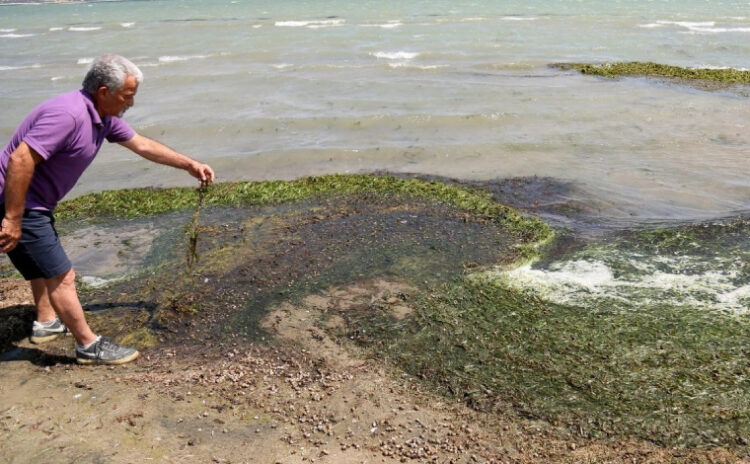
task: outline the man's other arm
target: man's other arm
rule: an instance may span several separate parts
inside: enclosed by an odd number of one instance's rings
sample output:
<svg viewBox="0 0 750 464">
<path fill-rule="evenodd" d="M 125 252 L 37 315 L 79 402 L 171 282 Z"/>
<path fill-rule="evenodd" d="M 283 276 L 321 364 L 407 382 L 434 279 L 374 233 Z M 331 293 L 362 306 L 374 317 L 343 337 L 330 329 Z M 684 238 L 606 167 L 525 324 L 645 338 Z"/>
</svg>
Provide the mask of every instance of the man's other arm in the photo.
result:
<svg viewBox="0 0 750 464">
<path fill-rule="evenodd" d="M 146 159 L 158 163 L 185 170 L 193 176 L 202 181 L 212 183 L 214 180 L 214 173 L 210 166 L 194 160 L 154 140 L 144 136 L 137 134 L 130 139 L 120 144 Z"/>
<path fill-rule="evenodd" d="M 37 164 L 43 161 L 42 157 L 25 142 L 21 142 L 17 148 L 12 152 L 9 159 L 4 190 L 5 215 L 0 224 L 0 251 L 6 253 L 14 249 L 21 237 L 21 225 L 25 204 L 26 195 Z"/>
</svg>

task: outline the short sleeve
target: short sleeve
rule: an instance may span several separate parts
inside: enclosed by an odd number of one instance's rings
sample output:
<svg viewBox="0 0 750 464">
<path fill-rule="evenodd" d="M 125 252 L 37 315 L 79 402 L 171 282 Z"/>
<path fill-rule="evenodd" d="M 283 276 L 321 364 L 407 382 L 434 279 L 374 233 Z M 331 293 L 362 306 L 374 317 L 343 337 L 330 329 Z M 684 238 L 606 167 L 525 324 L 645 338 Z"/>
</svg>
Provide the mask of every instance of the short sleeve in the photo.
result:
<svg viewBox="0 0 750 464">
<path fill-rule="evenodd" d="M 40 113 L 32 123 L 29 129 L 22 139 L 26 143 L 45 160 L 50 158 L 53 154 L 65 149 L 66 145 L 70 139 L 70 135 L 73 134 L 76 128 L 76 122 L 72 115 L 62 110 L 56 110 L 51 108 Z"/>
<path fill-rule="evenodd" d="M 110 143 L 116 143 L 128 141 L 135 136 L 135 131 L 122 119 L 118 117 L 110 117 L 110 126 L 109 131 L 106 137 Z"/>
</svg>

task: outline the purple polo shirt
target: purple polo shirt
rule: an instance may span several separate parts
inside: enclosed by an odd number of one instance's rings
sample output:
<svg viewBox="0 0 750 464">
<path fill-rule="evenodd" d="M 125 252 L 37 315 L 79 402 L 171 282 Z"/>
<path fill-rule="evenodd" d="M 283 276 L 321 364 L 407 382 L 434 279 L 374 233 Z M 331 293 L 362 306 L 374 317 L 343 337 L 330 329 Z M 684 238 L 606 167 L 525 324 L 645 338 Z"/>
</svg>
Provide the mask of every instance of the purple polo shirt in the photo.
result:
<svg viewBox="0 0 750 464">
<path fill-rule="evenodd" d="M 60 200 L 70 191 L 97 154 L 105 138 L 110 142 L 122 142 L 130 140 L 136 133 L 122 118 L 106 116 L 103 120 L 97 112 L 90 96 L 83 89 L 60 95 L 44 102 L 34 109 L 25 119 L 18 128 L 0 156 L 0 202 L 4 202 L 4 188 L 10 154 L 24 141 L 45 160 L 37 165 L 27 193 L 25 208 L 52 211 Z"/>
</svg>

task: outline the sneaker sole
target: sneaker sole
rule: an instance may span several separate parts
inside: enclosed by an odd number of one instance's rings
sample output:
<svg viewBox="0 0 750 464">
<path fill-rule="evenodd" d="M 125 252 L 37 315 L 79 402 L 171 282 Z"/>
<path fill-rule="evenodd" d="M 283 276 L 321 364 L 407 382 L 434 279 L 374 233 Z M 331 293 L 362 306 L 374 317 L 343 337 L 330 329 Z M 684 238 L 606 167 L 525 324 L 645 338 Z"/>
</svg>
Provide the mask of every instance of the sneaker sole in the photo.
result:
<svg viewBox="0 0 750 464">
<path fill-rule="evenodd" d="M 60 336 L 64 334 L 61 333 L 55 333 L 50 335 L 44 336 L 30 336 L 30 342 L 34 344 L 42 344 L 50 342 L 54 340 Z"/>
<path fill-rule="evenodd" d="M 118 365 L 128 363 L 136 360 L 140 354 L 137 350 L 136 352 L 126 357 L 115 360 L 104 361 L 100 359 L 96 359 L 76 358 L 76 363 L 84 365 L 93 365 L 97 364 L 106 365 Z"/>
<path fill-rule="evenodd" d="M 34 344 L 42 344 L 50 342 L 61 336 L 68 336 L 72 335 L 70 331 L 64 330 L 66 331 L 51 334 L 46 336 L 33 336 L 33 335 L 29 337 L 30 342 Z"/>
</svg>

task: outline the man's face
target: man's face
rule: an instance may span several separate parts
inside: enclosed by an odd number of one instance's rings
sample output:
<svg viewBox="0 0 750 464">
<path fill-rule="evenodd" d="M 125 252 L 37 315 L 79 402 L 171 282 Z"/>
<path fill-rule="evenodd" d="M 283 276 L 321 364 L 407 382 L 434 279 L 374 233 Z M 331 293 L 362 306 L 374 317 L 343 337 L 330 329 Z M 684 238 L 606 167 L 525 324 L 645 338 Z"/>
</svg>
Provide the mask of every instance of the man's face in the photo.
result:
<svg viewBox="0 0 750 464">
<path fill-rule="evenodd" d="M 101 116 L 114 116 L 121 117 L 135 102 L 134 98 L 138 89 L 138 84 L 134 76 L 127 76 L 123 85 L 118 91 L 111 92 L 105 87 L 100 87 L 96 95 L 97 109 Z"/>
</svg>

